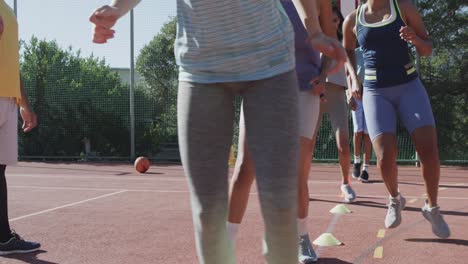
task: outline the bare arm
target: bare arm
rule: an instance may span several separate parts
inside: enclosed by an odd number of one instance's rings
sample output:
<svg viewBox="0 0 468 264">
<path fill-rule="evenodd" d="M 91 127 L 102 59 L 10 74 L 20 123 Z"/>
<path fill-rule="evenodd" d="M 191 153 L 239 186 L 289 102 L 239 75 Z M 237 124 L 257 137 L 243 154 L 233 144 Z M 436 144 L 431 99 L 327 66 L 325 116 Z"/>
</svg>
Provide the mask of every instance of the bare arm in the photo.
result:
<svg viewBox="0 0 468 264">
<path fill-rule="evenodd" d="M 356 10 L 349 14 L 346 18 L 343 24 L 343 41 L 344 47 L 346 51 L 347 56 L 346 67 L 350 77 L 351 86 L 351 90 L 354 97 L 361 99 L 362 93 L 362 89 L 357 77 L 356 61 L 355 54 L 356 44 L 357 40 L 355 31 L 356 19 Z"/>
<path fill-rule="evenodd" d="M 337 38 L 337 33 L 333 24 L 333 14 L 331 1 L 327 0 L 317 0 L 317 6 L 320 25 L 322 30 L 324 34 L 330 37 L 338 39 Z"/>
<path fill-rule="evenodd" d="M 32 109 L 29 102 L 28 98 L 26 94 L 22 80 L 20 78 L 20 85 L 21 97 L 22 97 L 20 101 L 20 114 L 23 120 L 23 123 L 22 128 L 24 132 L 28 132 L 37 126 L 37 119 L 36 115 Z"/>
<path fill-rule="evenodd" d="M 139 4 L 139 2 L 142 0 L 113 0 L 111 6 L 118 9 L 121 13 L 120 17 L 124 15 L 129 11 Z"/>
<path fill-rule="evenodd" d="M 2 16 L 0 16 L 0 38 L 1 40 L 4 29 L 4 25 Z"/>
<path fill-rule="evenodd" d="M 324 34 L 337 40 L 337 35 L 332 20 L 333 14 L 331 1 L 327 0 L 317 0 L 316 3 L 320 26 Z M 320 81 L 325 83 L 327 76 L 329 70 L 332 64 L 332 60 L 326 56 L 322 56 L 321 66 Z"/>
<path fill-rule="evenodd" d="M 412 4 L 410 0 L 399 0 L 400 9 L 405 20 L 407 24 L 407 26 L 400 28 L 400 37 L 404 40 L 412 44 L 416 47 L 418 53 L 422 56 L 430 56 L 432 53 L 432 49 L 433 47 L 432 42 L 429 38 L 429 35 L 425 27 L 421 16 L 414 5 Z"/>
<path fill-rule="evenodd" d="M 322 30 L 320 26 L 319 19 L 318 20 L 319 15 L 315 1 L 305 0 L 292 0 L 303 23 L 306 29 L 310 36 L 314 36 L 313 35 L 322 33 Z"/>
<path fill-rule="evenodd" d="M 339 42 L 335 39 L 325 36 L 322 32 L 318 18 L 318 14 L 317 7 L 315 1 L 305 0 L 293 0 L 296 9 L 309 35 L 308 41 L 309 41 L 311 46 L 318 51 L 331 58 L 336 60 L 336 64 L 334 68 L 329 71 L 332 72 L 336 72 L 343 66 L 346 56 L 343 48 Z"/>
<path fill-rule="evenodd" d="M 23 82 L 20 78 L 20 86 L 21 98 L 19 106 L 25 108 L 30 108 L 30 105 L 29 100 L 25 91 L 24 84 L 23 86 Z"/>
</svg>

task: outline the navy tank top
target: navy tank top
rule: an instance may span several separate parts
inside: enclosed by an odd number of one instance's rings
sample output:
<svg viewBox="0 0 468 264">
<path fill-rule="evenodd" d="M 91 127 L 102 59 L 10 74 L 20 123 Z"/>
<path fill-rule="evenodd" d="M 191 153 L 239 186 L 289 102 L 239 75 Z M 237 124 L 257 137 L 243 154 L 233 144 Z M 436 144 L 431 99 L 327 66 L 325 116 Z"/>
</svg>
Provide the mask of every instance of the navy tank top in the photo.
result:
<svg viewBox="0 0 468 264">
<path fill-rule="evenodd" d="M 364 81 L 363 86 L 370 88 L 384 88 L 404 84 L 418 77 L 409 48 L 408 43 L 400 38 L 400 28 L 406 25 L 401 15 L 397 0 L 389 0 L 392 14 L 390 18 L 382 22 L 370 24 L 366 23 L 364 14 L 366 5 L 362 5 L 358 10 L 356 17 L 356 22 L 357 38 L 362 51 L 365 70 Z"/>
<path fill-rule="evenodd" d="M 287 14 L 293 26 L 295 34 L 295 47 L 296 69 L 297 78 L 299 83 L 300 90 L 310 90 L 311 88 L 310 84 L 309 84 L 311 80 L 319 76 L 321 68 L 320 65 L 321 65 L 320 54 L 316 51 L 308 44 L 306 42 L 308 34 L 292 1 L 288 0 L 282 0 L 281 3 Z"/>
</svg>

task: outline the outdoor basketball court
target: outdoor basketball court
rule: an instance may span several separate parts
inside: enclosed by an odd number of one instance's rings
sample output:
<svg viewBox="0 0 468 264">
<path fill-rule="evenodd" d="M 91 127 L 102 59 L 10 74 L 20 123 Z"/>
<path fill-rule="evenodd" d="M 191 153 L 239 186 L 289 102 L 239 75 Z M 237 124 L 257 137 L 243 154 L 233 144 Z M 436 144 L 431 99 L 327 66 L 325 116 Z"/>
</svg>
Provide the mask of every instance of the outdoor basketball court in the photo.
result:
<svg viewBox="0 0 468 264">
<path fill-rule="evenodd" d="M 137 175 L 130 164 L 30 163 L 21 163 L 8 169 L 9 201 L 11 226 L 27 239 L 36 240 L 42 243 L 42 250 L 31 254 L 0 257 L 0 263 L 37 263 L 42 264 L 65 263 L 89 263 L 102 264 L 113 263 L 197 263 L 194 242 L 188 190 L 181 165 L 157 165 L 152 167 L 148 173 Z M 346 205 L 353 213 L 343 215 L 331 214 L 329 210 L 340 203 L 339 182 L 339 171 L 337 165 L 324 165 L 314 164 L 309 183 L 311 195 L 309 230 L 312 240 L 326 232 L 331 233 L 345 245 L 328 247 L 314 247 L 321 257 L 318 263 L 461 263 L 466 263 L 468 240 L 468 168 L 443 167 L 440 189 L 440 204 L 453 233 L 451 239 L 437 239 L 430 230 L 430 226 L 419 212 L 424 200 L 424 188 L 422 179 L 416 167 L 400 167 L 400 189 L 408 201 L 401 226 L 392 230 L 384 230 L 383 225 L 387 202 L 385 188 L 377 175 L 375 166 L 371 167 L 371 183 L 365 184 L 352 181 L 358 197 L 355 203 Z M 255 188 L 252 194 L 244 222 L 239 232 L 237 244 L 238 263 L 251 264 L 264 263 L 261 253 L 262 222 Z"/>
</svg>

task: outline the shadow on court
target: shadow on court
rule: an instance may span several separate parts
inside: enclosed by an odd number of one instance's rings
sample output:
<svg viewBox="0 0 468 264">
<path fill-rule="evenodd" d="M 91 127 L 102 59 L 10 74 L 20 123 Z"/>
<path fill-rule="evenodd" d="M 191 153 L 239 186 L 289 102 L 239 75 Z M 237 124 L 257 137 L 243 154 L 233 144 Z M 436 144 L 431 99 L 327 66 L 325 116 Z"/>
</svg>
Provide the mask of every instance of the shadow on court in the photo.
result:
<svg viewBox="0 0 468 264">
<path fill-rule="evenodd" d="M 468 240 L 458 239 L 427 239 L 421 238 L 423 239 L 417 238 L 409 238 L 411 239 L 406 239 L 404 240 L 409 242 L 430 243 L 434 243 L 451 244 L 459 246 L 468 246 Z"/>
<path fill-rule="evenodd" d="M 34 252 L 25 254 L 17 254 L 7 255 L 0 257 L 0 259 L 3 258 L 13 259 L 23 261 L 24 263 L 35 264 L 58 264 L 60 263 L 52 262 L 48 261 L 39 259 L 38 256 L 43 253 L 44 253 L 48 252 L 44 250 L 39 250 Z"/>
<path fill-rule="evenodd" d="M 345 261 L 335 258 L 319 258 L 319 260 L 315 263 L 322 264 L 351 264 L 353 263 Z"/>
<path fill-rule="evenodd" d="M 361 201 L 361 200 L 350 203 L 350 205 L 362 206 L 376 208 L 383 209 L 387 210 L 387 205 L 388 204 L 371 201 Z M 441 213 L 445 215 L 462 216 L 468 216 L 468 212 L 458 211 L 449 211 L 441 210 Z M 309 201 L 315 201 L 322 202 L 339 204 L 343 202 L 322 199 L 310 198 Z M 419 207 L 412 207 L 406 206 L 403 211 L 420 212 L 421 212 L 421 208 Z M 366 198 L 370 198 L 372 197 L 358 196 L 358 199 Z"/>
</svg>

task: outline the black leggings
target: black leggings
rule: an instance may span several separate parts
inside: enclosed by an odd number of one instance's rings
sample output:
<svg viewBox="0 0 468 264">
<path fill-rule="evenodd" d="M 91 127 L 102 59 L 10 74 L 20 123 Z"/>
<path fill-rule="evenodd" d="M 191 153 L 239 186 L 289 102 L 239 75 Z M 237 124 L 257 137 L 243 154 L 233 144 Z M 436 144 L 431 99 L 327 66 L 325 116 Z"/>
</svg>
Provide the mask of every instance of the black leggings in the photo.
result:
<svg viewBox="0 0 468 264">
<path fill-rule="evenodd" d="M 11 237 L 11 230 L 9 225 L 8 214 L 8 207 L 7 186 L 6 179 L 5 175 L 6 165 L 0 165 L 0 243 L 2 243 L 8 241 Z"/>
</svg>

